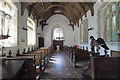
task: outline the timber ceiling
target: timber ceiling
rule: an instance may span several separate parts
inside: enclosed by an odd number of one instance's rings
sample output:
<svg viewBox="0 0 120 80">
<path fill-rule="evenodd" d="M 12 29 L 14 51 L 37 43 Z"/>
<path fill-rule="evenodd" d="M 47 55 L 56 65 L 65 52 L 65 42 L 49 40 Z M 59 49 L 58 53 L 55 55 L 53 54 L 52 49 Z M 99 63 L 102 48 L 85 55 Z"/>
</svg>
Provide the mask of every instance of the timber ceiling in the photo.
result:
<svg viewBox="0 0 120 80">
<path fill-rule="evenodd" d="M 60 14 L 66 16 L 68 19 L 70 23 L 70 24 L 74 30 L 74 25 L 78 24 L 79 23 L 79 19 L 83 20 L 82 19 L 82 17 L 84 14 L 86 18 L 87 15 L 86 14 L 88 10 L 90 10 L 92 14 L 91 14 L 93 17 L 94 13 L 94 6 L 95 2 L 21 2 L 21 15 L 25 14 L 24 13 L 25 8 L 27 8 L 29 17 L 31 15 L 33 15 L 33 18 L 37 20 L 37 27 L 39 23 L 41 26 L 42 24 L 42 29 L 46 24 L 47 26 L 46 22 L 50 17 L 56 14 Z"/>
</svg>

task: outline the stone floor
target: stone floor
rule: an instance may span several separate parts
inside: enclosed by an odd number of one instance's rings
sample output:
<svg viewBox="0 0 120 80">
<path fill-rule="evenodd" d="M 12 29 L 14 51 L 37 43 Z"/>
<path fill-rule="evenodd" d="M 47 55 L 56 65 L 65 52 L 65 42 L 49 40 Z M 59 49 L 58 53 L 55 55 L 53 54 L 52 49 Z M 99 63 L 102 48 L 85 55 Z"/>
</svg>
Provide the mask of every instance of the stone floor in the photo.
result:
<svg viewBox="0 0 120 80">
<path fill-rule="evenodd" d="M 65 79 L 72 80 L 81 80 L 82 76 L 81 74 L 82 72 L 82 68 L 75 68 L 69 59 L 66 53 L 65 53 L 61 51 L 56 51 L 58 52 L 53 53 L 49 61 L 49 63 L 48 63 L 44 72 L 41 76 L 41 80 L 47 79 L 51 80 L 55 79 L 53 80 L 67 80 Z"/>
</svg>

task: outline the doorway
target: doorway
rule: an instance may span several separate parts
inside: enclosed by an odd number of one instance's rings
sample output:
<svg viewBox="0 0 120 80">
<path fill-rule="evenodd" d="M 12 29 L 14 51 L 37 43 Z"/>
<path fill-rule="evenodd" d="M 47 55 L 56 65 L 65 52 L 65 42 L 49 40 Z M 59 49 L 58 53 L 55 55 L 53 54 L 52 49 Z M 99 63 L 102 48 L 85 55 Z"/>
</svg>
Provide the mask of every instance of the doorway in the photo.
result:
<svg viewBox="0 0 120 80">
<path fill-rule="evenodd" d="M 40 47 L 44 47 L 44 38 L 43 37 L 39 37 L 38 40 L 39 49 Z"/>
<path fill-rule="evenodd" d="M 60 48 L 58 49 L 63 50 L 63 40 L 53 40 L 54 51 L 55 50 L 57 50 L 57 46 L 60 46 Z"/>
</svg>

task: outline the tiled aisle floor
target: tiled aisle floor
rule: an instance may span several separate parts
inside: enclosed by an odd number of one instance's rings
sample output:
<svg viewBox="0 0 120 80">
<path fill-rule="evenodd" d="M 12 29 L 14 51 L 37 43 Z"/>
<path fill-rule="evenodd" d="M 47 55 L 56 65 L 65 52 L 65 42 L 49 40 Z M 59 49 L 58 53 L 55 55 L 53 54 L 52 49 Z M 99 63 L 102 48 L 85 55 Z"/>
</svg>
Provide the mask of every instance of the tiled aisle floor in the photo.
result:
<svg viewBox="0 0 120 80">
<path fill-rule="evenodd" d="M 48 63 L 44 72 L 41 76 L 41 79 L 52 79 L 50 80 L 57 79 L 66 79 L 64 80 L 68 79 L 72 79 L 77 80 L 83 77 L 81 75 L 82 69 L 80 68 L 74 68 L 73 64 L 71 63 L 66 53 L 62 52 L 57 52 L 53 54 L 50 59 L 49 63 Z"/>
</svg>

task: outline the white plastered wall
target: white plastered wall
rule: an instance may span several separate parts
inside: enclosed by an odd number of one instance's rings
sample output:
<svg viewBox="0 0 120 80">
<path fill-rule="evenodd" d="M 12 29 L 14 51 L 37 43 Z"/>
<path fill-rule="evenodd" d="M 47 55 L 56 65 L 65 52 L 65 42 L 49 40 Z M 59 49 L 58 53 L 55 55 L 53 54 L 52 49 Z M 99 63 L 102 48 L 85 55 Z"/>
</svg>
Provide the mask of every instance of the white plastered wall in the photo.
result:
<svg viewBox="0 0 120 80">
<path fill-rule="evenodd" d="M 21 28 L 26 27 L 27 23 L 26 22 L 28 17 L 32 19 L 33 19 L 33 18 L 32 14 L 31 16 L 28 16 L 28 12 L 25 8 L 24 14 L 25 15 L 21 16 L 21 3 L 19 2 L 14 2 L 14 3 L 18 10 L 18 14 L 17 25 L 18 30 L 17 31 L 17 40 L 18 40 L 17 44 L 18 42 L 17 46 L 10 47 L 6 47 L 5 49 L 5 53 L 8 55 L 9 50 L 13 51 L 12 52 L 12 56 L 16 56 L 17 50 L 20 49 L 20 53 L 22 53 L 24 48 L 25 48 L 27 52 L 28 47 L 33 47 L 31 46 L 37 47 L 37 44 L 36 46 L 37 43 L 35 45 L 29 46 L 27 44 L 27 32 Z M 26 41 L 24 42 L 21 41 L 22 38 Z M 36 24 L 36 22 L 38 21 L 34 20 L 35 24 Z M 35 41 L 37 42 L 37 40 Z"/>
<path fill-rule="evenodd" d="M 48 25 L 44 26 L 43 32 L 44 34 L 44 41 L 45 45 L 44 43 L 45 47 L 47 47 L 51 46 L 52 42 L 51 41 L 52 29 L 56 26 L 58 26 L 63 27 L 64 31 L 65 39 L 64 37 L 65 41 L 64 39 L 64 45 L 73 46 L 74 44 L 74 32 L 71 26 L 69 26 L 69 21 L 66 17 L 62 15 L 57 14 L 52 16 L 47 20 Z"/>
<path fill-rule="evenodd" d="M 104 14 L 103 16 L 104 12 L 103 14 L 104 9 L 101 10 L 101 11 L 98 10 L 102 7 L 104 6 L 102 5 L 106 5 L 106 4 L 99 1 L 100 2 L 96 2 L 94 6 L 94 16 L 91 16 L 91 12 L 90 9 L 87 13 L 87 17 L 85 18 L 85 16 L 82 17 L 82 20 L 86 19 L 87 18 L 88 20 L 88 28 L 93 27 L 94 29 L 88 32 L 88 37 L 89 41 L 88 39 L 88 44 L 84 44 L 83 42 L 83 44 L 79 43 L 78 46 L 78 47 L 83 46 L 85 47 L 88 46 L 88 50 L 90 51 L 90 39 L 89 38 L 91 35 L 95 37 L 96 40 L 99 36 L 100 37 L 103 38 L 104 36 Z M 118 42 L 106 42 L 107 46 L 111 49 L 109 50 L 108 51 L 109 56 L 110 54 L 110 50 L 117 50 L 118 52 L 119 48 L 118 50 L 119 45 L 118 47 Z M 101 46 L 100 52 L 99 50 L 100 54 L 100 55 L 104 55 L 104 50 Z M 98 13 L 99 11 L 100 13 L 100 14 L 99 17 L 100 16 L 98 20 Z M 81 20 L 79 20 L 79 24 L 81 24 Z M 98 23 L 99 20 L 100 23 Z M 100 33 L 97 32 L 100 31 Z"/>
</svg>

